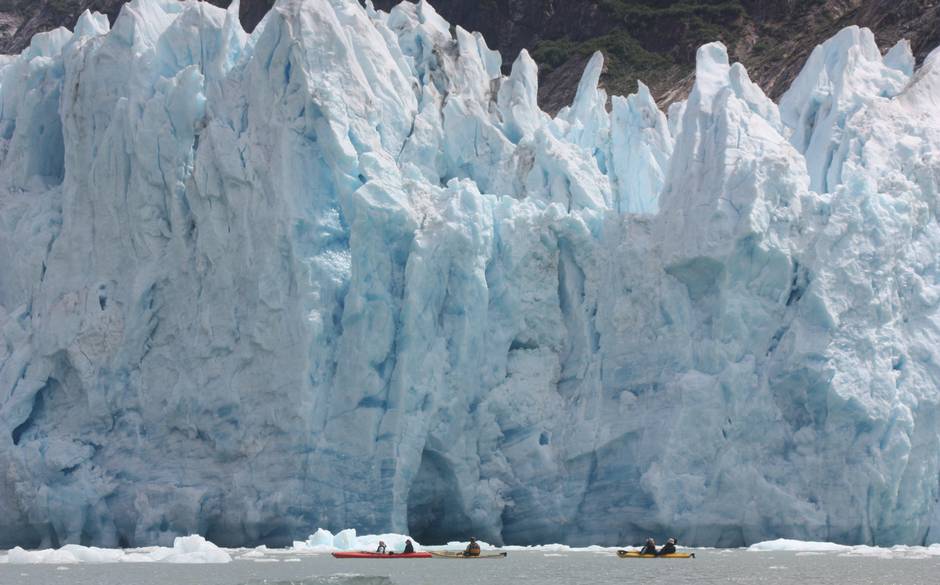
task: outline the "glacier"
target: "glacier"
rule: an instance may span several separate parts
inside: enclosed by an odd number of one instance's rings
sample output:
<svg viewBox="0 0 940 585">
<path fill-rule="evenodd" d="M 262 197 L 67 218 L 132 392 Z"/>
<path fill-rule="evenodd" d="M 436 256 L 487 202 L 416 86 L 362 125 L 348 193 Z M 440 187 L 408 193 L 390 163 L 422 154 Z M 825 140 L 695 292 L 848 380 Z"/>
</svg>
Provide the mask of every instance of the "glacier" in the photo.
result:
<svg viewBox="0 0 940 585">
<path fill-rule="evenodd" d="M 425 0 L 381 12 L 352 0 L 280 0 L 250 36 L 239 25 L 237 0 L 227 11 L 195 0 L 132 0 L 111 27 L 101 14 L 85 13 L 74 29 L 38 34 L 23 53 L 0 60 L 0 547 L 171 545 L 177 536 L 199 534 L 220 545 L 289 544 L 317 528 L 406 533 L 429 545 L 474 536 L 495 544 L 618 544 L 667 533 L 692 546 L 740 546 L 776 538 L 875 545 L 940 543 L 940 50 L 917 66 L 904 40 L 882 56 L 871 31 L 850 26 L 816 49 L 779 104 L 770 100 L 718 42 L 699 48 L 693 92 L 663 114 L 643 84 L 635 95 L 610 98 L 599 86 L 604 57 L 590 59 L 572 104 L 551 118 L 536 105 L 538 67 L 524 50 L 507 71 L 480 35 L 449 26 Z"/>
</svg>

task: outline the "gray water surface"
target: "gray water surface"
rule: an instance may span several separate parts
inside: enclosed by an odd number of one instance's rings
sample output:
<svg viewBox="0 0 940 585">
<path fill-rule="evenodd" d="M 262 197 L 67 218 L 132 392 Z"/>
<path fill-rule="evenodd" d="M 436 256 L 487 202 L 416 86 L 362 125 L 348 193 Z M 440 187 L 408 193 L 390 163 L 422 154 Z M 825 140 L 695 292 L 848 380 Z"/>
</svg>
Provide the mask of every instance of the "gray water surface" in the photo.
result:
<svg viewBox="0 0 940 585">
<path fill-rule="evenodd" d="M 885 558 L 840 556 L 834 553 L 809 555 L 789 552 L 758 553 L 741 550 L 696 550 L 697 558 L 688 560 L 642 559 L 620 559 L 610 553 L 575 552 L 551 553 L 529 551 L 509 553 L 508 558 L 467 561 L 442 559 L 340 560 L 327 555 L 267 555 L 278 562 L 239 559 L 224 565 L 178 565 L 159 563 L 144 564 L 22 565 L 0 564 L 0 585 L 439 585 L 654 584 L 682 585 L 721 583 L 774 585 L 817 584 L 888 585 L 940 585 L 940 558 Z"/>
</svg>

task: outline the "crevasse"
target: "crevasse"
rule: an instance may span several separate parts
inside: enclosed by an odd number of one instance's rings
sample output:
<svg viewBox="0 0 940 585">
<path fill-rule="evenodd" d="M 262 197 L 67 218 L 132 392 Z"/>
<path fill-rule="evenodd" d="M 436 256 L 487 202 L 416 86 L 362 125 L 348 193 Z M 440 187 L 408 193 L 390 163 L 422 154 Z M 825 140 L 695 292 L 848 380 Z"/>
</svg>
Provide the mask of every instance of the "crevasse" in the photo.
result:
<svg viewBox="0 0 940 585">
<path fill-rule="evenodd" d="M 849 27 L 816 49 L 778 107 L 715 42 L 700 48 L 692 95 L 664 116 L 646 90 L 612 101 L 598 85 L 604 59 L 591 58 L 573 104 L 553 118 L 537 108 L 537 66 L 523 50 L 505 77 L 499 55 L 478 35 L 450 26 L 423 0 L 385 13 L 349 0 L 280 0 L 251 36 L 239 26 L 237 2 L 226 11 L 196 1 L 132 0 L 109 31 L 107 18 L 86 12 L 74 30 L 38 34 L 25 52 L 0 63 L 0 546 L 170 544 L 177 535 L 199 533 L 222 545 L 289 542 L 321 527 L 410 533 L 425 544 L 472 534 L 493 543 L 615 544 L 667 532 L 692 545 L 737 546 L 777 537 L 876 544 L 940 541 L 940 287 L 938 207 L 940 57 L 934 51 L 917 70 L 904 42 L 882 57 L 869 30 Z"/>
</svg>

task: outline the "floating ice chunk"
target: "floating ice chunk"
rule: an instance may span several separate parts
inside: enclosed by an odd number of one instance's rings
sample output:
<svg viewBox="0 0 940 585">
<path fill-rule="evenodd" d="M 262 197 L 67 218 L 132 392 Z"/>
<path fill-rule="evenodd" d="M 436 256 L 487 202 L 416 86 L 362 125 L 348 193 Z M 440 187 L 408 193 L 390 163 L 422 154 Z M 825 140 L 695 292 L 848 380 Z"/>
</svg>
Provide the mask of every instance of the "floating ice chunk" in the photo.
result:
<svg viewBox="0 0 940 585">
<path fill-rule="evenodd" d="M 889 559 L 920 559 L 940 556 L 940 545 L 933 544 L 928 547 L 898 545 L 890 547 L 881 547 L 862 545 L 842 545 L 833 543 L 779 539 L 771 541 L 765 541 L 751 545 L 747 550 L 761 552 L 794 552 L 799 556 L 837 553 L 841 556 L 866 557 Z"/>
<path fill-rule="evenodd" d="M 321 546 L 332 547 L 334 542 L 334 536 L 330 531 L 320 528 L 316 532 L 307 539 L 306 544 L 310 547 L 317 547 Z"/>
<path fill-rule="evenodd" d="M 775 539 L 777 540 L 764 541 L 750 545 L 747 550 L 751 551 L 766 552 L 778 551 L 797 552 L 843 552 L 851 550 L 852 547 L 833 543 L 825 542 L 803 541 L 787 539 Z"/>
<path fill-rule="evenodd" d="M 177 537 L 172 548 L 155 547 L 145 552 L 126 551 L 121 549 L 108 549 L 75 545 L 66 545 L 58 549 L 52 549 L 29 551 L 17 547 L 9 551 L 6 558 L 9 564 L 65 564 L 90 563 L 151 562 L 162 562 L 186 564 L 213 564 L 230 562 L 233 558 L 226 552 L 197 534 L 186 537 Z"/>
<path fill-rule="evenodd" d="M 256 548 L 248 551 L 240 555 L 238 558 L 245 559 L 260 559 L 265 557 L 265 552 Z"/>
<path fill-rule="evenodd" d="M 355 548 L 357 544 L 357 537 L 355 529 L 345 529 L 334 535 L 333 543 L 335 547 L 341 550 L 351 550 Z"/>
<path fill-rule="evenodd" d="M 223 563 L 231 562 L 232 558 L 228 553 L 199 535 L 192 535 L 184 537 L 175 537 L 172 549 L 159 549 L 150 555 L 155 561 L 184 564 Z"/>
<path fill-rule="evenodd" d="M 416 550 L 420 549 L 421 545 L 413 539 L 406 535 L 392 533 L 380 534 L 357 535 L 355 529 L 345 529 L 334 535 L 326 529 L 319 529 L 305 541 L 294 541 L 292 549 L 298 552 L 311 552 L 320 553 L 340 551 L 372 551 L 376 550 L 380 541 L 385 543 L 388 551 L 402 552 L 405 546 L 405 541 L 410 539 Z"/>
</svg>

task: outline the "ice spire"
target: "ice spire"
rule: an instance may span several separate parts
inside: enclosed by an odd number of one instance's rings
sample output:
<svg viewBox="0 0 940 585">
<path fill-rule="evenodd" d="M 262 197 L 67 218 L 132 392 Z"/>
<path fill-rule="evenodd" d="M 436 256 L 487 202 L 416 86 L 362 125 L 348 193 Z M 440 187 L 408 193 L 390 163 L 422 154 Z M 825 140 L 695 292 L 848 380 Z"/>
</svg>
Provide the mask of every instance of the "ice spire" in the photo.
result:
<svg viewBox="0 0 940 585">
<path fill-rule="evenodd" d="M 890 60 L 883 58 L 870 29 L 850 26 L 814 49 L 800 73 L 780 100 L 780 111 L 783 122 L 792 132 L 790 139 L 793 145 L 805 155 L 813 189 L 822 192 L 832 191 L 841 181 L 841 156 L 837 154 L 843 130 L 849 118 L 862 106 L 873 101 L 897 95 L 908 81 L 909 75 L 903 44 L 889 54 Z"/>
<path fill-rule="evenodd" d="M 527 137 L 531 137 L 535 131 L 542 123 L 543 114 L 537 105 L 538 81 L 538 67 L 524 48 L 513 64 L 509 78 L 504 81 L 500 87 L 498 95 L 498 105 L 503 124 L 504 131 L 509 139 L 515 143 Z"/>
<path fill-rule="evenodd" d="M 612 97 L 613 109 L 611 127 L 611 165 L 616 193 L 614 201 L 616 211 L 623 213 L 656 213 L 658 209 L 658 196 L 664 184 L 673 147 L 673 142 L 665 115 L 659 110 L 646 85 L 638 81 L 638 91 L 625 99 L 619 96 Z"/>
</svg>

